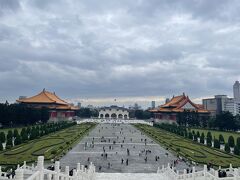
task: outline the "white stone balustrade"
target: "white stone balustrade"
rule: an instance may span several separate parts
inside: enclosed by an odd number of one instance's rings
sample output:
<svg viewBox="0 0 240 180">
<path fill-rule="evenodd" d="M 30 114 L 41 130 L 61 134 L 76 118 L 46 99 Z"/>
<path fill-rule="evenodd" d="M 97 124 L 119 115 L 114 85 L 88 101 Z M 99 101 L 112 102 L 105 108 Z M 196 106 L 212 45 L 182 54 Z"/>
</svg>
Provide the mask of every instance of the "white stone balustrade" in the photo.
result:
<svg viewBox="0 0 240 180">
<path fill-rule="evenodd" d="M 44 156 L 38 157 L 37 166 L 31 165 L 33 166 L 27 166 L 25 162 L 22 167 L 18 166 L 18 168 L 15 172 L 14 178 L 11 177 L 7 178 L 7 173 L 1 172 L 1 166 L 0 171 L 3 176 L 0 176 L 0 180 L 10 179 L 17 180 L 96 180 L 104 180 L 95 178 L 99 177 L 95 170 L 95 167 L 91 162 L 88 168 L 86 168 L 78 162 L 76 169 L 73 170 L 73 176 L 69 176 L 69 166 L 65 167 L 64 172 L 61 171 L 60 166 L 60 162 L 56 160 L 54 167 L 54 171 L 49 170 L 44 168 Z M 187 173 L 186 169 L 181 172 L 175 170 L 168 164 L 166 167 L 162 166 L 162 168 L 158 168 L 157 173 L 161 179 L 172 180 L 240 180 L 240 168 L 233 168 L 231 164 L 230 167 L 226 169 L 220 169 L 226 171 L 227 171 L 227 177 L 218 178 L 218 170 L 210 169 L 208 172 L 206 164 L 202 171 L 196 171 L 194 166 L 192 169 L 191 173 Z M 117 174 L 110 173 L 113 180 L 118 179 Z M 131 178 L 139 175 L 132 173 Z M 138 178 L 138 180 L 142 180 L 144 179 Z M 146 175 L 144 180 L 146 179 Z M 98 173 L 101 174 L 103 173 Z"/>
</svg>

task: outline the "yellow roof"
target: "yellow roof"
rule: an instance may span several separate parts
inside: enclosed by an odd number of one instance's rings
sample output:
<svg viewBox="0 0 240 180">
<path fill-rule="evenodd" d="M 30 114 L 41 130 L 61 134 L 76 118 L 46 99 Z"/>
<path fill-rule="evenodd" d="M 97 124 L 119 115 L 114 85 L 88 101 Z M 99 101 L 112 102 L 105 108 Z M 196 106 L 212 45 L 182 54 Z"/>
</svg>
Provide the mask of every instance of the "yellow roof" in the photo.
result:
<svg viewBox="0 0 240 180">
<path fill-rule="evenodd" d="M 54 93 L 49 92 L 44 89 L 42 92 L 37 95 L 28 98 L 22 99 L 17 100 L 17 102 L 26 103 L 51 103 L 64 105 L 68 105 L 68 103 L 61 99 Z"/>
</svg>

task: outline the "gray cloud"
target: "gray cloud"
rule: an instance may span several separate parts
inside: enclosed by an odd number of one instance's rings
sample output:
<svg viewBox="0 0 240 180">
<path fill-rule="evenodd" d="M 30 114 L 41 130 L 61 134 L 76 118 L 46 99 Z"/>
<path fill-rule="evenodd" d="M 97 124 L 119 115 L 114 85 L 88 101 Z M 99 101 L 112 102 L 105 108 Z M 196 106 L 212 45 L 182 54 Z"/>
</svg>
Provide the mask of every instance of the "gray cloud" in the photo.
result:
<svg viewBox="0 0 240 180">
<path fill-rule="evenodd" d="M 232 85 L 235 80 L 240 79 L 239 70 L 239 44 L 240 40 L 239 9 L 240 2 L 236 0 L 195 0 L 176 0 L 172 1 L 164 0 L 141 0 L 133 1 L 125 0 L 121 1 L 113 0 L 85 0 L 81 1 L 73 0 L 66 1 L 58 0 L 2 0 L 0 6 L 0 101 L 8 100 L 13 101 L 20 95 L 32 95 L 44 88 L 55 91 L 64 98 L 73 99 L 120 97 L 138 97 L 142 96 L 161 97 L 170 97 L 174 94 L 185 92 L 194 98 L 214 95 L 218 93 L 232 95 Z"/>
</svg>

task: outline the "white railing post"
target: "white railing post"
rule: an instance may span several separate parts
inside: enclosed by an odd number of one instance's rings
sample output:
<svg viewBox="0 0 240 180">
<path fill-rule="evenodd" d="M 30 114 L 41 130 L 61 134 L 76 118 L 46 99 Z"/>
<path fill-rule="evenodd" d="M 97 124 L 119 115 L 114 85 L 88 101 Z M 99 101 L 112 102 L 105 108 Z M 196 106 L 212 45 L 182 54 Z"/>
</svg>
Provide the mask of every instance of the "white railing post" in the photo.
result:
<svg viewBox="0 0 240 180">
<path fill-rule="evenodd" d="M 37 168 L 39 172 L 39 180 L 43 180 L 44 178 L 44 156 L 39 156 L 38 159 L 37 164 Z"/>
<path fill-rule="evenodd" d="M 195 177 L 196 173 L 195 175 L 196 170 L 195 172 L 195 167 L 193 167 L 192 170 L 192 174 L 193 180 L 195 180 Z"/>
<path fill-rule="evenodd" d="M 238 178 L 238 169 L 236 168 L 234 168 L 234 180 L 237 180 Z"/>
<path fill-rule="evenodd" d="M 15 170 L 16 175 L 15 176 L 15 180 L 24 180 L 23 171 L 23 169 L 19 169 Z"/>
<path fill-rule="evenodd" d="M 24 161 L 23 165 L 23 169 L 26 169 L 26 161 Z"/>
<path fill-rule="evenodd" d="M 214 173 L 215 178 L 213 179 L 218 180 L 219 178 L 219 176 L 218 171 L 215 170 Z"/>
<path fill-rule="evenodd" d="M 58 161 L 55 162 L 55 167 L 54 171 L 56 172 L 54 180 L 59 180 L 60 166 L 60 162 Z"/>
<path fill-rule="evenodd" d="M 230 173 L 233 173 L 232 163 L 231 165 L 230 163 L 229 169 Z"/>
<path fill-rule="evenodd" d="M 204 165 L 203 172 L 204 179 L 206 179 L 207 169 L 207 165 Z"/>
<path fill-rule="evenodd" d="M 186 176 L 187 176 L 186 172 L 186 168 L 185 170 L 184 168 L 183 175 L 184 180 L 186 180 Z"/>
</svg>

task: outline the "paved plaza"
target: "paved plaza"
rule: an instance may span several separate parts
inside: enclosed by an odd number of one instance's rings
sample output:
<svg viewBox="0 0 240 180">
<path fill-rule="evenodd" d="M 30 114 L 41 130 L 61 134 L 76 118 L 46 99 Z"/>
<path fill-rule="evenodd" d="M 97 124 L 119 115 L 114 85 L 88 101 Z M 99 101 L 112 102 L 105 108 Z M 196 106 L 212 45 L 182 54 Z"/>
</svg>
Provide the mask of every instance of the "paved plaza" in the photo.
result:
<svg viewBox="0 0 240 180">
<path fill-rule="evenodd" d="M 157 168 L 168 163 L 173 164 L 173 160 L 177 160 L 177 157 L 172 154 L 148 137 L 142 133 L 130 124 L 99 124 L 86 136 L 70 151 L 60 160 L 62 167 L 69 166 L 72 168 L 76 167 L 76 165 L 79 161 L 82 165 L 88 165 L 91 161 L 96 167 L 96 172 L 119 173 L 149 173 L 156 172 Z M 184 162 L 178 161 L 175 169 L 183 169 L 189 167 Z"/>
</svg>

